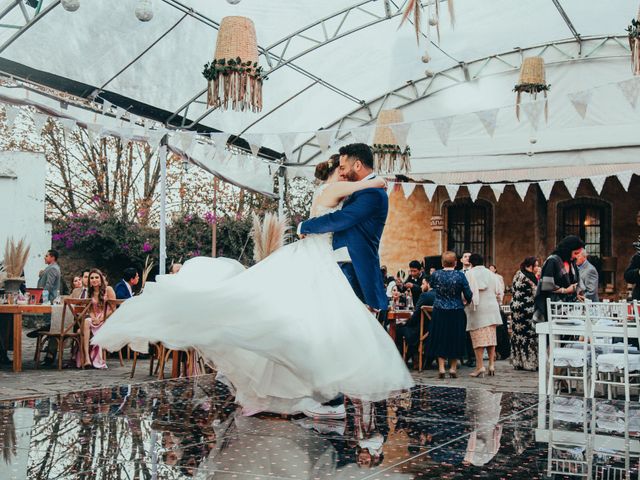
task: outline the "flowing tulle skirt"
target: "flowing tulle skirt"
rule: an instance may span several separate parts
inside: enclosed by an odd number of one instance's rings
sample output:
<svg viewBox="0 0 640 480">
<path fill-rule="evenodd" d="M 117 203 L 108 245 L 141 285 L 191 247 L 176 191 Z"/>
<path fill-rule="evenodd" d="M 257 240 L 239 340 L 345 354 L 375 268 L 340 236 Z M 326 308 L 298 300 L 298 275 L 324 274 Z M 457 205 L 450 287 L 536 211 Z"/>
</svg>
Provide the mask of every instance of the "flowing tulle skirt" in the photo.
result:
<svg viewBox="0 0 640 480">
<path fill-rule="evenodd" d="M 113 352 L 128 344 L 138 351 L 146 351 L 148 342 L 161 342 L 169 348 L 180 349 L 195 348 L 234 384 L 237 401 L 244 406 L 282 413 L 298 411 L 306 398 L 324 402 L 340 394 L 373 401 L 384 399 L 392 392 L 410 387 L 414 384 L 392 340 L 365 306 L 358 300 L 340 269 L 333 260 L 330 244 L 322 237 L 312 236 L 280 249 L 249 270 L 233 260 L 200 257 L 188 261 L 177 275 L 160 276 L 156 283 L 147 283 L 143 294 L 127 301 L 109 319 L 93 339 L 93 343 Z"/>
</svg>

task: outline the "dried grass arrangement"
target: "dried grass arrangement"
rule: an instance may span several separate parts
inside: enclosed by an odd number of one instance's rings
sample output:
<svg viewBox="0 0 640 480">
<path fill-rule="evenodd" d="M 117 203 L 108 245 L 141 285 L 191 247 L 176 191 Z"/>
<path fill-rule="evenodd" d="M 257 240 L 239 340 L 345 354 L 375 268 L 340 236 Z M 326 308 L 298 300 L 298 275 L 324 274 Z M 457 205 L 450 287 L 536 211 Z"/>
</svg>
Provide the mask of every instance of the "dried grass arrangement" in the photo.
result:
<svg viewBox="0 0 640 480">
<path fill-rule="evenodd" d="M 14 239 L 11 237 L 6 240 L 4 255 L 3 266 L 7 279 L 19 279 L 23 278 L 23 272 L 29 256 L 30 250 L 30 245 L 27 244 L 24 238 L 20 240 L 17 245 Z"/>
<path fill-rule="evenodd" d="M 546 83 L 545 67 L 543 58 L 538 56 L 524 58 L 520 72 L 519 81 L 514 87 L 514 91 L 517 92 L 516 101 L 516 116 L 519 121 L 520 117 L 520 112 L 521 94 L 526 93 L 532 96 L 535 101 L 537 94 L 544 93 L 545 103 L 544 107 L 545 121 L 548 117 L 548 102 L 547 93 L 550 89 L 551 85 Z"/>
<path fill-rule="evenodd" d="M 141 281 L 142 282 L 141 289 L 143 290 L 145 286 L 146 282 L 151 271 L 155 265 L 154 263 L 148 255 L 145 259 L 145 262 L 144 267 L 142 272 Z"/>
<path fill-rule="evenodd" d="M 395 144 L 372 144 L 372 150 L 374 157 L 374 167 L 377 173 L 388 174 L 402 172 L 409 173 L 411 169 L 410 156 L 411 153 L 408 145 L 403 151 L 400 146 Z"/>
<path fill-rule="evenodd" d="M 413 16 L 413 24 L 416 35 L 417 43 L 420 44 L 420 36 L 422 33 L 421 21 L 422 13 L 422 5 L 420 0 L 409 0 L 406 5 L 401 20 L 400 25 L 401 27 L 410 16 Z M 440 1 L 434 1 L 435 11 L 435 16 L 429 19 L 429 25 L 436 27 L 438 43 L 440 43 Z M 455 26 L 455 13 L 454 0 L 448 0 L 447 3 L 450 21 L 452 28 Z"/>
<path fill-rule="evenodd" d="M 284 245 L 290 236 L 289 232 L 290 228 L 287 216 L 280 218 L 275 213 L 266 213 L 262 223 L 257 215 L 253 215 L 253 227 L 251 231 L 251 235 L 254 243 L 253 257 L 255 262 L 259 262 Z"/>
<path fill-rule="evenodd" d="M 631 55 L 632 69 L 633 75 L 640 75 L 640 8 L 639 10 L 636 19 L 632 19 L 630 24 L 626 30 L 628 33 L 629 42 L 631 50 Z"/>
</svg>

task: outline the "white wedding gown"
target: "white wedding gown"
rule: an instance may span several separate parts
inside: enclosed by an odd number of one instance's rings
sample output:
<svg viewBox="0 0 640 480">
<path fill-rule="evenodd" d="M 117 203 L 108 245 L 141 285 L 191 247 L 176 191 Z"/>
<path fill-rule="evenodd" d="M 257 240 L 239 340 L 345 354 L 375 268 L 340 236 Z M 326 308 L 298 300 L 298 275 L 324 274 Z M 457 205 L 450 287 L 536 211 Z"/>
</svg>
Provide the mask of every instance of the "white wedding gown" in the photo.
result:
<svg viewBox="0 0 640 480">
<path fill-rule="evenodd" d="M 187 261 L 177 275 L 158 276 L 157 282 L 147 282 L 143 294 L 126 301 L 110 318 L 91 341 L 110 351 L 116 351 L 129 344 L 136 350 L 146 352 L 148 342 L 160 342 L 172 349 L 194 348 L 230 380 L 236 390 L 236 400 L 245 407 L 280 413 L 299 412 L 310 398 L 322 402 L 333 398 L 340 393 L 365 400 L 377 401 L 388 397 L 391 392 L 412 387 L 413 381 L 392 340 L 375 318 L 359 300 L 334 259 L 330 235 L 312 235 L 302 240 L 283 247 L 248 270 L 232 259 L 199 257 Z M 316 207 L 312 211 L 316 216 L 336 210 Z"/>
</svg>

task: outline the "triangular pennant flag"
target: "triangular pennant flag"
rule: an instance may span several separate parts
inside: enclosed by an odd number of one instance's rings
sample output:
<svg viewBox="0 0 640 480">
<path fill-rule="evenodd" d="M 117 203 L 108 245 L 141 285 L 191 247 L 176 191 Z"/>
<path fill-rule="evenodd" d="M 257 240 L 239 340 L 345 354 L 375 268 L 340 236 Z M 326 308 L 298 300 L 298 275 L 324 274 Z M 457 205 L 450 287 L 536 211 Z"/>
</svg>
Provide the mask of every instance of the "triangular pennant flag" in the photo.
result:
<svg viewBox="0 0 640 480">
<path fill-rule="evenodd" d="M 547 181 L 543 181 L 538 183 L 539 186 L 546 200 L 548 201 L 555 182 L 554 180 L 551 180 Z"/>
<path fill-rule="evenodd" d="M 133 134 L 133 129 L 129 128 L 121 128 L 118 130 L 119 136 L 120 138 L 123 146 L 125 146 L 132 140 Z"/>
<path fill-rule="evenodd" d="M 121 107 L 116 107 L 116 118 L 117 120 L 121 120 L 124 115 L 127 112 Z"/>
<path fill-rule="evenodd" d="M 225 132 L 215 132 L 210 134 L 210 138 L 214 141 L 215 151 L 219 161 L 224 161 L 227 144 L 230 135 Z"/>
<path fill-rule="evenodd" d="M 495 196 L 497 202 L 500 198 L 503 192 L 504 192 L 505 184 L 498 183 L 496 184 L 491 184 L 490 186 Z"/>
<path fill-rule="evenodd" d="M 563 179 L 563 182 L 569 193 L 572 198 L 574 198 L 576 194 L 578 188 L 580 184 L 581 179 L 580 178 L 570 177 L 572 178 L 567 178 Z"/>
<path fill-rule="evenodd" d="M 601 176 L 596 176 L 590 177 L 590 180 L 598 195 L 601 195 L 602 190 L 607 177 L 604 175 L 599 175 Z"/>
<path fill-rule="evenodd" d="M 62 125 L 65 135 L 67 136 L 73 131 L 76 126 L 76 122 L 74 119 L 70 118 L 60 118 L 59 121 Z"/>
<path fill-rule="evenodd" d="M 407 140 L 409 131 L 411 127 L 411 123 L 400 123 L 398 124 L 390 124 L 389 127 L 395 136 L 397 145 L 403 150 L 407 147 Z"/>
<path fill-rule="evenodd" d="M 396 184 L 392 182 L 387 183 L 387 187 L 386 192 L 388 196 L 392 196 L 391 195 L 393 192 Z"/>
<path fill-rule="evenodd" d="M 538 129 L 540 118 L 544 110 L 544 101 L 539 100 L 537 101 L 533 101 L 526 103 L 522 104 L 522 108 L 529 122 L 534 130 Z"/>
<path fill-rule="evenodd" d="M 474 184 L 467 184 L 466 186 L 469 192 L 471 199 L 474 203 L 477 199 L 480 191 L 483 185 L 481 183 L 478 183 Z"/>
<path fill-rule="evenodd" d="M 412 182 L 402 182 L 401 185 L 403 192 L 405 198 L 407 199 L 410 197 L 414 190 L 416 186 L 416 184 Z"/>
<path fill-rule="evenodd" d="M 282 144 L 283 150 L 287 159 L 292 161 L 294 148 L 296 145 L 296 140 L 299 133 L 291 132 L 283 133 L 278 134 L 279 137 Z"/>
<path fill-rule="evenodd" d="M 49 118 L 48 115 L 37 112 L 35 113 L 34 113 L 32 118 L 33 120 L 36 133 L 40 133 L 45 124 Z"/>
<path fill-rule="evenodd" d="M 165 130 L 147 130 L 147 142 L 150 148 L 153 150 L 158 147 L 161 141 L 165 134 Z"/>
<path fill-rule="evenodd" d="M 18 115 L 20 110 L 17 108 L 11 105 L 7 105 L 6 108 L 5 113 L 6 119 L 5 117 L 7 129 L 8 127 L 10 130 L 13 126 Z"/>
<path fill-rule="evenodd" d="M 515 183 L 514 186 L 516 190 L 522 201 L 524 201 L 528 191 L 530 184 L 531 183 Z"/>
<path fill-rule="evenodd" d="M 317 142 L 319 147 L 322 152 L 326 152 L 331 145 L 331 138 L 333 134 L 333 131 L 327 130 L 319 130 L 316 132 L 316 136 Z"/>
<path fill-rule="evenodd" d="M 623 94 L 634 110 L 636 108 L 638 97 L 640 93 L 640 77 L 634 77 L 634 78 L 624 81 L 618 83 L 618 85 Z"/>
<path fill-rule="evenodd" d="M 624 190 L 628 192 L 629 187 L 633 174 L 633 172 L 629 171 L 624 171 L 616 174 L 617 177 L 620 183 Z"/>
<path fill-rule="evenodd" d="M 475 112 L 478 117 L 483 125 L 488 134 L 493 137 L 497 123 L 497 116 L 499 112 L 498 108 L 494 109 L 486 110 Z"/>
<path fill-rule="evenodd" d="M 446 184 L 445 187 L 451 201 L 453 202 L 455 199 L 460 186 L 456 184 Z"/>
<path fill-rule="evenodd" d="M 102 111 L 103 115 L 106 114 L 110 113 L 111 107 L 112 107 L 112 103 L 108 101 L 103 99 Z"/>
<path fill-rule="evenodd" d="M 587 111 L 588 105 L 590 102 L 592 95 L 592 90 L 582 90 L 584 91 L 573 92 L 568 95 L 571 102 L 575 109 L 582 119 L 585 119 Z"/>
<path fill-rule="evenodd" d="M 437 184 L 429 183 L 425 184 L 422 184 L 428 199 L 429 201 L 430 203 L 438 186 Z"/>
<path fill-rule="evenodd" d="M 103 125 L 92 123 L 87 123 L 87 133 L 89 137 L 90 143 L 92 146 L 95 145 L 96 141 L 100 140 L 103 129 Z"/>
<path fill-rule="evenodd" d="M 262 145 L 264 135 L 260 133 L 249 133 L 244 135 L 245 138 L 249 144 L 252 153 L 256 158 Z"/>
<path fill-rule="evenodd" d="M 447 145 L 451 127 L 454 118 L 452 115 L 447 117 L 434 119 L 432 122 L 441 141 L 445 146 Z"/>
<path fill-rule="evenodd" d="M 183 152 L 187 152 L 190 148 L 193 143 L 194 139 L 194 132 L 186 131 L 178 131 L 177 134 L 177 141 L 180 148 Z"/>
<path fill-rule="evenodd" d="M 371 137 L 373 130 L 373 125 L 364 126 L 352 129 L 350 133 L 356 141 L 357 143 L 361 143 L 368 144 Z"/>
</svg>

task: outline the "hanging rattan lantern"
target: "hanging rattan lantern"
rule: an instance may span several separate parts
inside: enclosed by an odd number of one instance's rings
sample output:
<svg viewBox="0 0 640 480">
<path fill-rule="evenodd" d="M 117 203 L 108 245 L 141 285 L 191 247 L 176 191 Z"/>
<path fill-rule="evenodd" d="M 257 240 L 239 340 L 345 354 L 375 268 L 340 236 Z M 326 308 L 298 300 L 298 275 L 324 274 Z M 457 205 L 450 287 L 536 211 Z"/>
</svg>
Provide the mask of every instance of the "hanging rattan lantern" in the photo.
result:
<svg viewBox="0 0 640 480">
<path fill-rule="evenodd" d="M 246 17 L 230 16 L 222 19 L 218 33 L 215 52 L 213 61 L 205 65 L 203 75 L 208 80 L 207 99 L 208 106 L 227 109 L 231 108 L 236 111 L 250 110 L 258 113 L 262 108 L 262 84 L 265 77 L 261 68 L 258 64 L 258 53 L 255 29 L 253 22 Z"/>
<path fill-rule="evenodd" d="M 639 10 L 636 19 L 632 19 L 631 23 L 626 30 L 628 33 L 629 42 L 631 50 L 631 55 L 632 69 L 633 75 L 640 75 L 640 8 Z"/>
<path fill-rule="evenodd" d="M 379 113 L 372 148 L 374 159 L 375 168 L 378 173 L 407 173 L 411 170 L 410 161 L 410 148 L 405 145 L 403 149 L 390 125 L 403 123 L 403 116 L 401 111 L 397 109 L 391 110 L 384 110 Z"/>
<path fill-rule="evenodd" d="M 543 93 L 545 100 L 545 120 L 548 116 L 547 92 L 550 90 L 550 85 L 546 83 L 544 61 L 542 57 L 529 57 L 524 59 L 521 68 L 518 84 L 515 85 L 514 90 L 517 94 L 516 101 L 516 117 L 519 119 L 520 106 L 522 93 L 528 93 L 535 99 L 539 93 Z"/>
</svg>

